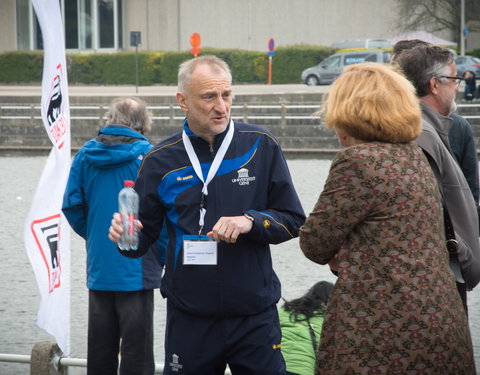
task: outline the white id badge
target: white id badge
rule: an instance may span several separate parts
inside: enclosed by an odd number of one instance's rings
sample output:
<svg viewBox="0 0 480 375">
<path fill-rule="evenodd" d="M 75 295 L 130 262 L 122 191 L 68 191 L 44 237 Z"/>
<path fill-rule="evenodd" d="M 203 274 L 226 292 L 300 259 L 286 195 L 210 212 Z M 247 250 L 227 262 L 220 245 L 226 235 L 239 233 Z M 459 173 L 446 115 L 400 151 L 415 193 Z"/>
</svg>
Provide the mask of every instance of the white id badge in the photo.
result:
<svg viewBox="0 0 480 375">
<path fill-rule="evenodd" d="M 217 244 L 214 239 L 208 237 L 203 235 L 183 235 L 183 265 L 217 265 Z"/>
</svg>

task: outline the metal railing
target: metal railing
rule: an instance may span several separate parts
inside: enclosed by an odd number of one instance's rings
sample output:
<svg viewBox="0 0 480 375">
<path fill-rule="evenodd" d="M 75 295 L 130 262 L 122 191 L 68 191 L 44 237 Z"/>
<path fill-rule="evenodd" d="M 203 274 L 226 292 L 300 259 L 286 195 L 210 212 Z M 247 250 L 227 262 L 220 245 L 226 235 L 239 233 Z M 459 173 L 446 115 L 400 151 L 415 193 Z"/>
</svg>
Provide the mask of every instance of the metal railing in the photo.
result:
<svg viewBox="0 0 480 375">
<path fill-rule="evenodd" d="M 59 357 L 55 357 L 51 360 L 55 363 L 52 363 L 53 367 L 58 369 L 64 367 L 66 368 L 71 367 L 80 367 L 87 368 L 87 359 L 75 358 Z M 31 363 L 31 356 L 29 355 L 8 354 L 4 353 L 0 353 L 0 362 L 20 363 L 29 364 Z M 155 364 L 155 374 L 163 374 L 164 366 L 159 364 Z M 231 375 L 231 371 L 227 368 L 224 375 Z"/>
<path fill-rule="evenodd" d="M 310 120 L 319 119 L 312 114 L 319 108 L 319 104 L 269 104 L 261 105 L 248 103 L 240 105 L 232 105 L 232 118 L 242 120 L 257 120 L 261 119 L 280 120 Z M 31 105 L 0 105 L 0 120 L 19 120 L 23 119 L 28 120 L 41 120 L 40 109 L 40 104 L 33 104 Z M 70 105 L 70 116 L 71 120 L 93 120 L 100 121 L 104 119 L 104 115 L 109 107 L 102 105 Z M 182 120 L 184 116 L 183 112 L 179 106 L 175 104 L 157 105 L 147 107 L 152 114 L 152 120 Z"/>
<path fill-rule="evenodd" d="M 320 119 L 312 114 L 319 109 L 319 104 L 252 104 L 246 103 L 238 105 L 232 105 L 232 118 L 243 121 L 256 120 L 279 120 L 279 125 L 287 120 L 306 120 L 310 121 Z M 41 120 L 40 109 L 40 104 L 22 105 L 12 105 L 0 105 L 0 120 Z M 71 105 L 70 110 L 71 120 L 90 120 L 101 121 L 105 119 L 104 115 L 109 106 L 101 105 Z M 184 115 L 180 107 L 176 104 L 168 104 L 166 105 L 154 105 L 147 107 L 152 114 L 152 120 L 169 121 L 176 121 L 184 119 Z M 480 103 L 458 103 L 458 109 L 479 109 L 479 114 L 464 114 L 465 119 L 480 119 Z"/>
</svg>

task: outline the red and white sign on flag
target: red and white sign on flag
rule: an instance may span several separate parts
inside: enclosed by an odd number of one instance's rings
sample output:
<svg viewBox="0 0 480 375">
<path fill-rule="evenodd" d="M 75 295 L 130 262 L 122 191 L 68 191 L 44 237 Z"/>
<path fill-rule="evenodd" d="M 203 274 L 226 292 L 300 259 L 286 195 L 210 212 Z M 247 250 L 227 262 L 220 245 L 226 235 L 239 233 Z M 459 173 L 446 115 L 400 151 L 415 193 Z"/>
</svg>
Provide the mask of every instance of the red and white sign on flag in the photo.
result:
<svg viewBox="0 0 480 375">
<path fill-rule="evenodd" d="M 44 47 L 44 63 L 42 85 L 41 114 L 46 131 L 53 145 L 36 190 L 24 230 L 24 237 L 26 249 L 35 274 L 40 293 L 40 306 L 36 322 L 37 326 L 44 329 L 55 337 L 57 343 L 65 355 L 69 354 L 70 328 L 70 227 L 61 210 L 63 197 L 70 169 L 70 119 L 64 37 L 60 9 L 58 0 L 31 0 L 41 28 Z"/>
</svg>

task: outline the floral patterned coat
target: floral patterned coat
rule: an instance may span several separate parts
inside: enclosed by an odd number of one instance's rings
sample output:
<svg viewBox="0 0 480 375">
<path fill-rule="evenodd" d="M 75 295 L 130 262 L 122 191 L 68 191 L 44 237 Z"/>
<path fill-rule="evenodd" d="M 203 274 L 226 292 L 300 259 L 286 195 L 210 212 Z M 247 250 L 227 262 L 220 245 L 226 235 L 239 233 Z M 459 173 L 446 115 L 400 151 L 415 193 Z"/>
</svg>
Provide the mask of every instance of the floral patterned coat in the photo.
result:
<svg viewBox="0 0 480 375">
<path fill-rule="evenodd" d="M 319 374 L 425 374 L 446 375 L 475 374 L 472 344 L 467 320 L 448 261 L 443 224 L 443 216 L 439 192 L 432 172 L 421 150 L 414 143 L 398 144 L 371 142 L 347 148 L 338 153 L 334 159 L 323 192 L 300 232 L 300 246 L 306 257 L 317 263 L 326 264 L 336 255 L 338 263 L 338 279 L 329 299 L 319 349 L 317 367 Z"/>
</svg>

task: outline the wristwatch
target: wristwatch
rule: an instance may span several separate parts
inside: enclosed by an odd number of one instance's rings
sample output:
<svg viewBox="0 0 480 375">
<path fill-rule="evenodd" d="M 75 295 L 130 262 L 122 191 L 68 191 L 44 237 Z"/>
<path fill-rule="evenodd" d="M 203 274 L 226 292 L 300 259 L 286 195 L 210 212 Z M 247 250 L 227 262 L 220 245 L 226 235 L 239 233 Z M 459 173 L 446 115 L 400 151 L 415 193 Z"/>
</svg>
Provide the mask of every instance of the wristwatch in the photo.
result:
<svg viewBox="0 0 480 375">
<path fill-rule="evenodd" d="M 246 213 L 244 213 L 244 216 L 251 221 L 252 221 L 253 224 L 254 222 L 254 218 L 250 215 Z"/>
</svg>

